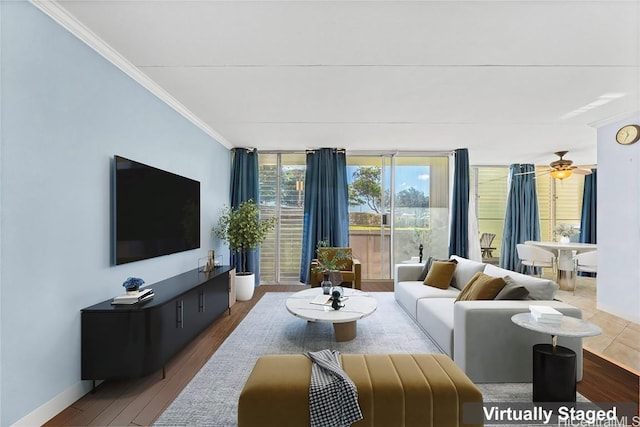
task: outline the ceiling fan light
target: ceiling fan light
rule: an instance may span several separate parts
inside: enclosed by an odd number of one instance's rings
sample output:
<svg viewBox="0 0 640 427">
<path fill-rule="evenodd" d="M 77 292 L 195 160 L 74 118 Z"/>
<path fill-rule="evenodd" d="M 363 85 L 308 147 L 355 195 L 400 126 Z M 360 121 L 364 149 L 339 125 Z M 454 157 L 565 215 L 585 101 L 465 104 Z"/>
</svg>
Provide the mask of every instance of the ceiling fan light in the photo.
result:
<svg viewBox="0 0 640 427">
<path fill-rule="evenodd" d="M 568 178 L 572 175 L 572 170 L 568 169 L 566 170 L 554 170 L 550 172 L 551 176 L 555 179 L 560 179 L 560 180 Z"/>
</svg>

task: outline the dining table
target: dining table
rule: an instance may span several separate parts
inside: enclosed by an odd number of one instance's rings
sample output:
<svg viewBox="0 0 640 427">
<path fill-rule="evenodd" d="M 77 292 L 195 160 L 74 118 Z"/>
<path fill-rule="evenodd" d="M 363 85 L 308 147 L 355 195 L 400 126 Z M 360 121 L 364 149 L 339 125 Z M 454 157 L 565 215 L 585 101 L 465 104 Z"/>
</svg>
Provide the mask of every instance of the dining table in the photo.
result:
<svg viewBox="0 0 640 427">
<path fill-rule="evenodd" d="M 556 256 L 556 281 L 562 290 L 575 290 L 575 274 L 573 258 L 575 254 L 597 250 L 597 244 L 587 243 L 570 242 L 566 243 L 547 241 L 526 241 L 525 244 L 530 245 L 534 245 L 552 251 Z"/>
</svg>

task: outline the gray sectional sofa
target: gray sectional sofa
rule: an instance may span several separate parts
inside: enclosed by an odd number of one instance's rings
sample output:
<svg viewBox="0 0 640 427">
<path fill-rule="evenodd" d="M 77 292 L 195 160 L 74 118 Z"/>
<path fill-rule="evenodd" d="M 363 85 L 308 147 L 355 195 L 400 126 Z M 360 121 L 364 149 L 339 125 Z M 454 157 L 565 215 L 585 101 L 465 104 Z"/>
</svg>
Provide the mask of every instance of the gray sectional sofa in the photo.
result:
<svg viewBox="0 0 640 427">
<path fill-rule="evenodd" d="M 532 345 L 539 343 L 551 343 L 551 336 L 525 329 L 514 324 L 511 320 L 511 315 L 529 311 L 529 304 L 550 305 L 565 315 L 581 318 L 582 314 L 578 308 L 553 299 L 559 287 L 554 281 L 525 275 L 468 259 L 452 256 L 457 262 L 455 273 L 449 289 L 440 289 L 426 285 L 418 279 L 424 267 L 420 264 L 398 264 L 395 268 L 394 291 L 396 301 L 446 354 L 475 382 L 532 382 Z M 454 301 L 467 282 L 478 272 L 497 277 L 509 276 L 513 281 L 525 287 L 533 300 L 506 300 Z M 559 337 L 558 344 L 576 351 L 578 382 L 582 377 L 582 338 Z"/>
</svg>

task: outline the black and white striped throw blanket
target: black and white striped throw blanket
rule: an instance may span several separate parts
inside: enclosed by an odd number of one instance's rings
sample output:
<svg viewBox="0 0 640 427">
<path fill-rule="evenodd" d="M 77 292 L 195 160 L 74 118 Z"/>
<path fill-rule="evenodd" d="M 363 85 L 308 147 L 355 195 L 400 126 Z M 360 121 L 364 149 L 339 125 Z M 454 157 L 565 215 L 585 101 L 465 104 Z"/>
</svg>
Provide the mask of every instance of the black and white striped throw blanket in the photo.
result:
<svg viewBox="0 0 640 427">
<path fill-rule="evenodd" d="M 355 385 L 342 368 L 340 363 L 339 352 L 326 349 L 315 352 L 308 352 L 307 356 L 313 361 L 309 395 L 311 427 L 346 427 L 363 418 L 358 402 L 357 390 Z"/>
</svg>

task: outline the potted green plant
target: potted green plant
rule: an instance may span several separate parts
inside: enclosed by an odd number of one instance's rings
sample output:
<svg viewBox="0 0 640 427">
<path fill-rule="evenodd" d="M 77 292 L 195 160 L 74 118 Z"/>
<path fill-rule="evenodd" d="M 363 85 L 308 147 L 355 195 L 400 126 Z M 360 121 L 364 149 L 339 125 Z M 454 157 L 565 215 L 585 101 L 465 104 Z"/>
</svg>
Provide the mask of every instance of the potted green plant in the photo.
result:
<svg viewBox="0 0 640 427">
<path fill-rule="evenodd" d="M 269 232 L 273 230 L 277 223 L 277 218 L 273 217 L 268 219 L 261 220 L 258 207 L 252 199 L 241 203 L 236 209 L 226 206 L 222 210 L 217 225 L 212 230 L 215 236 L 227 242 L 229 249 L 240 256 L 240 270 L 236 274 L 236 299 L 243 301 L 251 299 L 255 285 L 255 274 L 247 270 L 247 256 L 249 251 L 256 249 L 263 243 Z"/>
<path fill-rule="evenodd" d="M 351 258 L 347 252 L 339 249 L 331 256 L 331 252 L 319 250 L 322 248 L 329 248 L 328 240 L 322 240 L 317 243 L 316 248 L 317 259 L 318 263 L 314 268 L 314 272 L 318 272 L 327 273 L 333 271 L 339 271 L 343 263 L 343 261 Z"/>
<path fill-rule="evenodd" d="M 344 265 L 344 261 L 352 258 L 351 254 L 341 249 L 337 249 L 336 251 L 325 251 L 321 249 L 330 247 L 327 239 L 317 242 L 316 249 L 317 258 L 312 264 L 312 273 L 323 273 L 323 280 L 321 285 L 323 289 L 323 293 L 328 294 L 332 284 L 330 277 L 330 273 L 340 271 Z"/>
<path fill-rule="evenodd" d="M 570 239 L 570 236 L 578 234 L 580 231 L 572 225 L 564 223 L 561 223 L 556 226 L 555 230 L 556 234 L 561 235 L 560 243 L 569 243 Z"/>
</svg>

